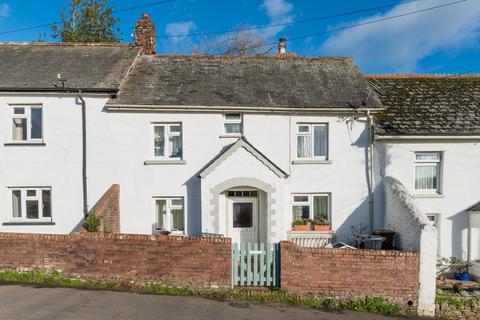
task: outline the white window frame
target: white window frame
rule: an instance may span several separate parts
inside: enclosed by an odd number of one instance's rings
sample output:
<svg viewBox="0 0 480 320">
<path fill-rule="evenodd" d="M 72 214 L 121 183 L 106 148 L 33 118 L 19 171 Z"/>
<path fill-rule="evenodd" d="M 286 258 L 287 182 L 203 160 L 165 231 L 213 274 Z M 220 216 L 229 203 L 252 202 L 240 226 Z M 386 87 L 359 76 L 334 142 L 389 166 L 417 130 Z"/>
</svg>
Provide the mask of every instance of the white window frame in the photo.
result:
<svg viewBox="0 0 480 320">
<path fill-rule="evenodd" d="M 224 114 L 223 115 L 223 135 L 228 136 L 239 136 L 243 135 L 243 129 L 244 131 L 243 122 L 243 114 L 239 113 L 226 113 Z M 239 124 L 240 126 L 240 132 L 238 133 L 228 133 L 226 130 L 226 124 Z M 227 116 L 231 115 L 239 115 L 239 119 L 227 119 Z"/>
<path fill-rule="evenodd" d="M 152 135 L 151 140 L 151 153 L 153 159 L 166 160 L 182 160 L 184 155 L 183 129 L 183 126 L 181 122 L 172 122 L 168 123 L 158 122 L 153 122 L 151 125 L 151 131 Z M 165 138 L 164 155 L 162 156 L 155 156 L 155 128 L 163 125 L 164 129 L 164 140 Z M 170 140 L 170 136 L 181 136 L 180 142 L 181 140 L 182 153 L 181 157 L 171 157 L 171 152 L 172 146 Z M 172 126 L 180 126 L 180 132 L 172 132 L 171 129 Z"/>
<path fill-rule="evenodd" d="M 10 209 L 10 219 L 15 222 L 51 222 L 53 218 L 52 193 L 52 187 L 9 187 Z M 14 217 L 13 210 L 13 191 L 20 191 L 21 197 L 21 217 Z M 38 201 L 39 218 L 27 218 L 27 201 Z M 43 198 L 43 191 L 50 191 L 50 217 L 44 215 Z M 27 191 L 30 191 L 33 190 L 36 192 L 36 196 L 27 196 Z"/>
<path fill-rule="evenodd" d="M 442 178 L 443 157 L 443 153 L 435 151 L 415 151 L 413 155 L 414 157 L 413 180 L 413 188 L 416 194 L 441 194 L 443 176 Z M 420 166 L 431 166 L 436 165 L 437 180 L 437 184 L 436 189 L 416 189 L 416 168 Z M 438 155 L 438 160 L 417 160 L 417 155 Z"/>
<path fill-rule="evenodd" d="M 314 205 L 313 198 L 317 196 L 323 197 L 327 197 L 327 215 L 329 223 L 332 224 L 331 215 L 331 194 L 329 193 L 293 193 L 291 199 L 291 217 L 293 221 L 293 207 L 296 206 L 309 206 L 309 219 L 313 220 L 314 218 Z M 298 196 L 307 197 L 308 197 L 308 201 L 295 201 L 295 197 L 300 197 Z"/>
<path fill-rule="evenodd" d="M 294 158 L 297 160 L 323 160 L 325 161 L 329 159 L 329 128 L 328 123 L 296 123 L 295 138 Z M 326 132 L 326 156 L 315 156 L 314 147 L 314 127 L 324 127 Z M 310 136 L 310 143 L 311 157 L 298 157 L 298 136 Z M 308 132 L 300 132 L 300 128 L 306 126 L 310 127 Z"/>
<path fill-rule="evenodd" d="M 11 126 L 11 139 L 12 143 L 40 143 L 44 141 L 44 112 L 43 105 L 39 104 L 10 104 L 12 119 Z M 31 138 L 32 124 L 31 114 L 32 109 L 41 109 L 42 114 L 41 125 L 41 138 Z M 26 140 L 15 140 L 13 134 L 13 123 L 14 119 L 26 119 Z M 25 111 L 24 114 L 15 114 L 15 108 L 24 108 Z"/>
<path fill-rule="evenodd" d="M 185 201 L 184 197 L 179 196 L 179 197 L 153 197 L 154 217 L 154 225 L 156 231 L 168 231 L 172 233 L 170 234 L 177 235 L 182 235 L 186 234 L 186 228 L 187 222 Z M 166 215 L 164 223 L 165 227 L 162 228 L 158 225 L 156 207 L 156 203 L 158 200 L 162 200 L 166 201 Z M 183 213 L 184 230 L 173 230 L 173 219 L 171 211 L 177 209 L 182 209 Z M 182 206 L 173 204 L 173 200 L 182 200 Z"/>
</svg>

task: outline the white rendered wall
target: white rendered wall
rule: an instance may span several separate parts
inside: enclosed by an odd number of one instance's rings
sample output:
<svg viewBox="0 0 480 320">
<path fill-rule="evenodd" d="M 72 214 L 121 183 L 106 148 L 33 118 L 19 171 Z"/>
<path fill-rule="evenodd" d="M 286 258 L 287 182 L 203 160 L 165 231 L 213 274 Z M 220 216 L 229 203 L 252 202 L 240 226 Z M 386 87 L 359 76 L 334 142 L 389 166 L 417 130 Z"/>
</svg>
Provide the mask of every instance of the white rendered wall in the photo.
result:
<svg viewBox="0 0 480 320">
<path fill-rule="evenodd" d="M 397 179 L 387 176 L 384 181 L 386 210 L 385 211 L 385 227 L 396 232 L 396 245 L 399 249 L 416 251 L 420 253 L 419 282 L 418 315 L 435 316 L 436 275 L 437 237 L 436 229 L 431 225 L 426 216 L 421 210 L 416 200 Z"/>
<path fill-rule="evenodd" d="M 480 179 L 480 145 L 475 142 L 450 141 L 446 140 L 433 143 L 391 142 L 376 142 L 376 149 L 383 151 L 384 168 L 381 172 L 381 176 L 390 176 L 398 179 L 415 198 L 422 212 L 426 214 L 439 214 L 440 218 L 440 255 L 447 258 L 453 256 L 463 259 L 467 259 L 468 227 L 468 214 L 464 211 L 480 200 L 480 189 L 478 183 Z M 414 189 L 414 152 L 421 152 L 428 151 L 442 152 L 443 156 L 441 190 L 441 195 L 437 196 L 416 195 Z M 472 252 L 480 252 L 480 244 L 472 242 Z M 378 216 L 385 208 L 377 203 Z"/>
<path fill-rule="evenodd" d="M 82 144 L 81 105 L 77 104 L 74 97 L 34 96 L 0 96 L 0 228 L 0 232 L 68 233 L 75 229 L 81 222 L 83 218 L 82 179 Z M 49 226 L 28 226 L 24 225 L 10 226 L 1 225 L 12 220 L 12 197 L 9 187 L 32 187 L 47 186 L 52 188 L 51 202 L 52 210 L 52 219 L 55 225 Z M 43 108 L 43 134 L 45 146 L 33 146 L 29 145 L 15 146 L 7 146 L 3 144 L 12 142 L 12 108 L 11 104 L 41 104 Z M 104 98 L 86 98 L 88 108 L 92 110 L 100 110 L 108 99 Z M 98 192 L 91 195 L 98 198 Z M 95 179 L 91 179 L 91 184 L 95 184 Z"/>
<path fill-rule="evenodd" d="M 202 230 L 202 223 L 208 225 L 208 221 L 202 221 L 201 210 L 202 205 L 201 186 L 197 173 L 226 146 L 236 141 L 236 138 L 221 138 L 223 131 L 222 113 L 182 113 L 106 112 L 104 108 L 105 98 L 88 98 L 87 103 L 88 188 L 89 208 L 93 205 L 113 183 L 120 183 L 121 232 L 151 234 L 154 221 L 154 197 L 185 197 L 186 222 L 188 234 L 199 234 Z M 368 145 L 368 135 L 364 119 L 353 122 L 353 127 L 345 122 L 350 119 L 333 116 L 301 116 L 246 114 L 244 118 L 244 134 L 251 144 L 291 176 L 285 181 L 288 191 L 277 205 L 282 208 L 277 227 L 276 240 L 285 239 L 291 223 L 291 193 L 332 193 L 332 223 L 339 240 L 349 240 L 351 226 L 357 226 L 362 222 L 368 224 L 369 211 L 366 172 L 366 152 Z M 1 231 L 24 232 L 70 233 L 82 218 L 81 169 L 81 110 L 73 98 L 37 97 L 0 97 L 1 131 L 2 144 L 9 141 L 11 133 L 11 118 L 8 103 L 42 103 L 44 108 L 45 147 L 6 147 L 1 144 L 0 193 L 1 222 L 7 221 L 11 210 L 11 196 L 7 190 L 7 186 L 34 185 L 52 186 L 52 213 L 55 226 L 24 226 L 8 227 L 0 225 Z M 291 164 L 294 156 L 295 127 L 297 122 L 329 123 L 329 164 Z M 144 161 L 151 160 L 152 133 L 151 122 L 182 122 L 185 164 L 163 165 L 145 165 Z M 225 174 L 225 180 L 230 178 Z"/>
</svg>

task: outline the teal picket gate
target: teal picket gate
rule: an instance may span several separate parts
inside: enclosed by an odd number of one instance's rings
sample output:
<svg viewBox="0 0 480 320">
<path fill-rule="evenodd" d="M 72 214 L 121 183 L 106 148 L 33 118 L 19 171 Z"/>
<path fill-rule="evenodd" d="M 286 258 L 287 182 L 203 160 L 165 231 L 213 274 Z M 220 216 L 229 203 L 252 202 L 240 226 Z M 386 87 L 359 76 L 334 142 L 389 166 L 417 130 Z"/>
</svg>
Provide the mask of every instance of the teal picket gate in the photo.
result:
<svg viewBox="0 0 480 320">
<path fill-rule="evenodd" d="M 233 286 L 256 286 L 279 287 L 280 283 L 280 268 L 279 244 L 267 243 L 252 243 L 242 244 L 234 243 L 232 247 L 232 282 Z"/>
</svg>

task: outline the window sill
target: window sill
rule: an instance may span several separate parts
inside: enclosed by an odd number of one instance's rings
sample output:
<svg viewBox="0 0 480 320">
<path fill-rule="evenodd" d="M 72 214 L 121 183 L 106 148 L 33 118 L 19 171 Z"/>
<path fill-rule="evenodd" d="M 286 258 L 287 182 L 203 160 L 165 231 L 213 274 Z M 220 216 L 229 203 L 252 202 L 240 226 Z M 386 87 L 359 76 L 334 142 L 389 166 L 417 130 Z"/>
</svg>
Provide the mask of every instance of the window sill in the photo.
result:
<svg viewBox="0 0 480 320">
<path fill-rule="evenodd" d="M 414 192 L 413 197 L 416 198 L 444 198 L 444 196 L 445 195 L 436 193 L 432 194 L 415 194 Z"/>
<path fill-rule="evenodd" d="M 1 225 L 6 226 L 23 226 L 21 225 L 30 226 L 49 225 L 55 225 L 55 222 L 47 221 L 14 221 L 12 222 L 5 222 Z"/>
<path fill-rule="evenodd" d="M 44 142 L 12 142 L 8 143 L 4 143 L 4 146 L 12 147 L 15 146 L 46 146 L 46 143 Z"/>
<path fill-rule="evenodd" d="M 291 230 L 287 231 L 287 234 L 305 235 L 312 234 L 317 234 L 331 235 L 335 235 L 335 233 L 333 230 L 325 231 L 314 231 L 316 230 L 300 231 Z"/>
<path fill-rule="evenodd" d="M 222 134 L 224 135 L 220 135 L 219 138 L 237 138 L 237 139 L 242 137 L 242 134 Z"/>
<path fill-rule="evenodd" d="M 332 161 L 330 160 L 296 160 L 292 161 L 292 164 L 296 165 L 313 164 L 332 164 Z"/>
<path fill-rule="evenodd" d="M 144 162 L 144 165 L 185 165 L 187 161 L 183 160 L 148 160 Z"/>
</svg>

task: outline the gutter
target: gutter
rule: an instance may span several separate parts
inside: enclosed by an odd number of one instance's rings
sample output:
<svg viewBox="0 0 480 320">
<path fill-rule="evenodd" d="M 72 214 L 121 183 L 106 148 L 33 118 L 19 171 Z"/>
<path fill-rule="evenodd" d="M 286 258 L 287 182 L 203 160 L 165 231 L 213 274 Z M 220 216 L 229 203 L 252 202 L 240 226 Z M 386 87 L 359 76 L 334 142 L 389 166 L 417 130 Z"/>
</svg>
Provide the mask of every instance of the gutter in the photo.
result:
<svg viewBox="0 0 480 320">
<path fill-rule="evenodd" d="M 110 104 L 106 103 L 105 108 L 110 111 L 123 111 L 130 112 L 134 111 L 141 112 L 163 111 L 172 112 L 238 112 L 267 113 L 288 113 L 292 112 L 305 113 L 316 113 L 320 112 L 325 113 L 359 113 L 367 111 L 372 113 L 381 112 L 386 108 L 302 108 L 280 107 L 257 107 L 235 106 L 194 106 L 172 105 L 141 105 L 119 104 Z"/>
<path fill-rule="evenodd" d="M 72 88 L 50 87 L 38 87 L 26 88 L 4 87 L 0 87 L 0 92 L 10 92 L 14 93 L 23 92 L 32 92 L 30 93 L 39 92 L 44 92 L 65 93 L 78 93 L 79 88 Z M 94 93 L 115 94 L 118 92 L 117 89 L 107 88 L 83 88 L 81 89 L 83 92 Z"/>
<path fill-rule="evenodd" d="M 471 135 L 434 135 L 430 136 L 424 135 L 376 135 L 375 138 L 376 141 L 389 140 L 425 140 L 429 141 L 436 140 L 480 140 L 480 135 Z"/>
</svg>

